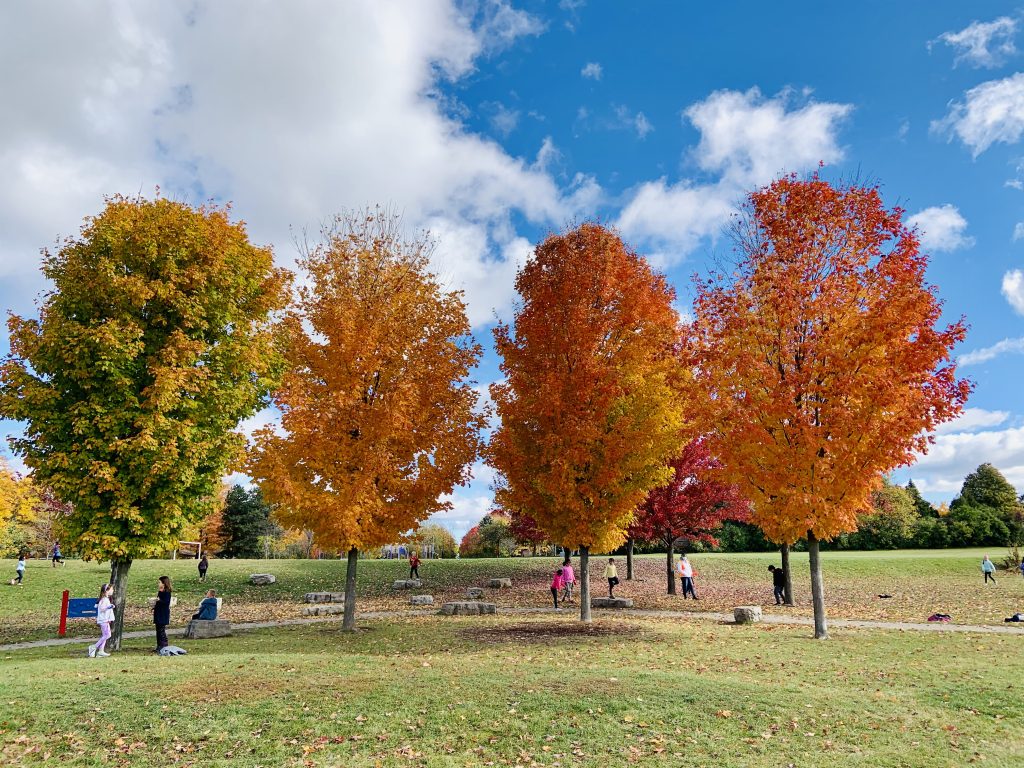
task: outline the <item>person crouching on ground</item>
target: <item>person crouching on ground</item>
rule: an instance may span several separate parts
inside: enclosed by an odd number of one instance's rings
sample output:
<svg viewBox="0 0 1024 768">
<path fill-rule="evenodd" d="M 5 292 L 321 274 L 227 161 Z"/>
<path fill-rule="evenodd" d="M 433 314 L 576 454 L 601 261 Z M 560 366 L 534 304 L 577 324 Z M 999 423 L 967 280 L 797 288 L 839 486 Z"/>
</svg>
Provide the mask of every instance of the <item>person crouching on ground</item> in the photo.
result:
<svg viewBox="0 0 1024 768">
<path fill-rule="evenodd" d="M 166 629 L 170 621 L 170 614 L 172 590 L 171 579 L 167 576 L 160 576 L 158 582 L 158 592 L 153 611 L 154 624 L 156 628 L 157 652 L 168 646 L 168 642 Z"/>
<path fill-rule="evenodd" d="M 781 567 L 777 567 L 769 564 L 768 569 L 772 574 L 774 596 L 776 605 L 781 605 L 784 603 L 785 581 L 785 572 Z"/>
<path fill-rule="evenodd" d="M 212 621 L 217 619 L 218 609 L 218 601 L 216 597 L 216 593 L 214 589 L 207 590 L 206 596 L 200 604 L 199 611 L 191 617 L 193 620 Z"/>
<path fill-rule="evenodd" d="M 609 558 L 608 563 L 605 569 L 605 576 L 608 582 L 609 599 L 614 599 L 614 588 L 619 584 L 619 580 L 617 576 L 617 570 L 614 558 Z"/>
<path fill-rule="evenodd" d="M 114 620 L 114 610 L 112 601 L 113 593 L 113 584 L 104 584 L 101 589 L 97 605 L 97 616 L 96 620 L 101 632 L 100 639 L 94 644 L 89 646 L 87 652 L 89 657 L 109 657 L 109 653 L 105 652 L 105 644 L 111 636 L 111 625 Z"/>
</svg>

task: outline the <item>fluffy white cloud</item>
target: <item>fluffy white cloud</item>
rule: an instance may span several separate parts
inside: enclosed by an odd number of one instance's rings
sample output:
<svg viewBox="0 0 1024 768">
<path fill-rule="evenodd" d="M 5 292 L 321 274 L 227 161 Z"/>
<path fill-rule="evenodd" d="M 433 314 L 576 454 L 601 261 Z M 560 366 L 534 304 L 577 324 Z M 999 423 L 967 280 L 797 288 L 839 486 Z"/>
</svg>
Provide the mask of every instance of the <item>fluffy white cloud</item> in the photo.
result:
<svg viewBox="0 0 1024 768">
<path fill-rule="evenodd" d="M 1015 224 L 1013 232 L 1012 239 L 1015 242 L 1021 239 L 1024 239 L 1024 222 L 1019 222 Z M 1024 184 L 1022 184 L 1020 188 L 1024 189 Z M 1010 185 L 1008 181 L 1006 185 Z"/>
<path fill-rule="evenodd" d="M 1024 491 L 1024 427 L 1016 426 L 1005 429 L 970 432 L 964 431 L 938 435 L 926 455 L 921 456 L 909 471 L 919 489 L 930 496 L 947 498 L 959 491 L 965 476 L 976 469 L 979 464 L 987 462 L 998 468 L 1019 491 Z"/>
<path fill-rule="evenodd" d="M 1018 269 L 1009 271 L 1003 275 L 1001 290 L 1004 296 L 1018 314 L 1024 315 L 1024 271 Z"/>
<path fill-rule="evenodd" d="M 929 207 L 908 218 L 907 225 L 918 228 L 922 250 L 929 252 L 951 251 L 972 246 L 974 239 L 966 234 L 967 222 L 956 207 L 950 204 L 945 205 Z"/>
<path fill-rule="evenodd" d="M 999 142 L 1010 144 L 1017 142 L 1024 131 L 1024 73 L 1017 73 L 1004 79 L 985 82 L 967 91 L 962 102 L 953 103 L 945 118 L 931 123 L 931 129 L 940 134 L 958 138 L 971 149 L 974 156 L 978 156 L 993 144 Z"/>
<path fill-rule="evenodd" d="M 849 104 L 809 102 L 793 107 L 793 94 L 788 91 L 766 100 L 757 88 L 745 92 L 719 91 L 685 110 L 684 115 L 701 134 L 700 142 L 692 152 L 693 160 L 702 171 L 717 177 L 716 181 L 700 183 L 686 178 L 672 185 L 665 178 L 642 184 L 634 190 L 617 223 L 626 236 L 653 243 L 663 251 L 663 261 L 674 261 L 693 249 L 702 238 L 716 235 L 734 211 L 741 196 L 752 187 L 766 183 L 780 173 L 808 170 L 821 163 L 837 162 L 844 155 L 836 137 L 839 127 L 852 108 Z"/>
<path fill-rule="evenodd" d="M 1008 353 L 1024 353 L 1024 338 L 1007 338 L 993 345 L 961 355 L 957 359 L 958 364 L 962 366 L 969 366 L 984 363 Z"/>
<path fill-rule="evenodd" d="M 581 70 L 581 75 L 583 78 L 587 78 L 595 80 L 600 80 L 603 74 L 603 70 L 601 64 L 596 62 L 588 62 Z"/>
<path fill-rule="evenodd" d="M 984 428 L 998 426 L 1006 422 L 1011 415 L 1006 411 L 990 411 L 983 408 L 968 408 L 957 418 L 938 427 L 935 431 L 936 435 L 977 431 Z"/>
<path fill-rule="evenodd" d="M 504 258 L 523 249 L 509 223 L 514 212 L 537 224 L 556 225 L 580 212 L 575 206 L 599 198 L 592 179 L 564 190 L 542 165 L 509 155 L 497 144 L 471 132 L 447 112 L 437 84 L 470 75 L 478 58 L 543 28 L 537 20 L 499 0 L 474 4 L 472 16 L 452 0 L 350 3 L 344 13 L 325 13 L 320 3 L 307 0 L 280 6 L 265 3 L 256 14 L 246 2 L 224 2 L 187 8 L 159 2 L 66 7 L 44 2 L 0 9 L 0 66 L 23 73 L 5 87 L 5 118 L 0 124 L 0 269 L 0 304 L 29 309 L 27 284 L 37 288 L 38 248 L 76 231 L 83 216 L 99 211 L 104 193 L 150 193 L 158 185 L 174 197 L 197 201 L 213 196 L 231 200 L 256 241 L 275 244 L 280 261 L 292 261 L 291 227 L 312 226 L 339 210 L 381 202 L 402 209 L 410 229 L 429 224 L 440 230 L 486 232 L 486 238 L 462 238 L 466 251 L 447 245 L 444 264 L 454 284 L 471 284 L 485 269 L 510 269 Z M 494 281 L 485 300 L 506 308 L 513 290 L 511 280 Z M 490 307 L 473 308 L 475 319 L 491 319 Z M 23 29 L 46 28 L 49 34 L 33 40 Z"/>
<path fill-rule="evenodd" d="M 954 65 L 964 62 L 972 66 L 990 68 L 999 66 L 1008 58 L 1016 53 L 1014 39 L 1017 28 L 1017 20 L 1010 17 L 1001 17 L 991 22 L 974 22 L 958 32 L 947 32 L 939 36 L 938 41 L 944 42 L 956 51 Z"/>
</svg>

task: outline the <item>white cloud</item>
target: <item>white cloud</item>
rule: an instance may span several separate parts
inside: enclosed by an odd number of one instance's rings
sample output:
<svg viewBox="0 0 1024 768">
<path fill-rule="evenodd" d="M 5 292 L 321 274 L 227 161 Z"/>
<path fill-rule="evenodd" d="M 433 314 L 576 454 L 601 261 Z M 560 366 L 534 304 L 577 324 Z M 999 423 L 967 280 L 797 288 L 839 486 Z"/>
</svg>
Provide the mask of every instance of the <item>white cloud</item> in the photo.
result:
<svg viewBox="0 0 1024 768">
<path fill-rule="evenodd" d="M 990 68 L 997 67 L 1016 52 L 1014 41 L 1018 22 L 1010 17 L 1002 17 L 990 22 L 974 22 L 959 32 L 946 32 L 937 39 L 954 48 L 955 52 L 954 66 L 963 61 L 972 66 Z"/>
<path fill-rule="evenodd" d="M 938 435 L 926 455 L 920 457 L 909 472 L 917 486 L 924 492 L 948 496 L 956 493 L 961 487 L 965 476 L 976 469 L 982 463 L 990 463 L 997 467 L 1019 491 L 1024 491 L 1024 426 L 1017 426 L 1004 429 L 970 432 L 958 432 Z"/>
<path fill-rule="evenodd" d="M 1010 415 L 1008 411 L 991 411 L 974 407 L 966 408 L 960 416 L 953 420 L 940 425 L 935 431 L 936 435 L 956 433 L 971 432 L 984 428 L 998 426 L 1006 422 Z"/>
<path fill-rule="evenodd" d="M 603 69 L 600 63 L 594 62 L 588 62 L 581 70 L 581 75 L 583 78 L 587 78 L 595 80 L 601 80 L 603 73 Z"/>
<path fill-rule="evenodd" d="M 923 250 L 927 252 L 951 251 L 972 246 L 974 242 L 973 238 L 965 234 L 968 223 L 956 207 L 950 204 L 935 206 L 925 209 L 907 219 L 907 225 L 918 229 L 920 233 L 920 243 Z"/>
<path fill-rule="evenodd" d="M 642 111 L 634 114 L 626 105 L 614 106 L 615 120 L 610 123 L 606 126 L 615 129 L 624 129 L 634 131 L 640 139 L 644 139 L 654 128 Z M 581 111 L 577 116 L 586 117 Z"/>
<path fill-rule="evenodd" d="M 703 237 L 715 237 L 729 219 L 741 197 L 753 187 L 767 183 L 783 171 L 802 171 L 816 167 L 819 162 L 834 163 L 844 156 L 836 138 L 839 126 L 852 109 L 851 105 L 813 102 L 791 108 L 792 94 L 788 91 L 767 99 L 754 87 L 746 92 L 719 91 L 685 110 L 684 115 L 700 132 L 700 142 L 692 152 L 692 158 L 700 170 L 717 177 L 713 182 L 697 182 L 687 178 L 671 185 L 665 178 L 639 185 L 620 215 L 618 225 L 627 237 L 649 242 L 662 251 L 664 263 L 670 263 L 691 251 Z"/>
<path fill-rule="evenodd" d="M 1003 295 L 1018 314 L 1024 315 L 1024 271 L 1018 269 L 1009 271 L 1004 274 L 1001 287 Z"/>
<path fill-rule="evenodd" d="M 518 110 L 511 109 L 500 103 L 492 105 L 493 113 L 490 120 L 493 129 L 501 136 L 506 137 L 516 128 L 519 122 L 520 114 Z"/>
<path fill-rule="evenodd" d="M 1020 338 L 1005 339 L 993 345 L 961 355 L 957 359 L 957 363 L 961 366 L 969 366 L 984 363 L 1008 353 L 1024 353 L 1024 337 Z"/>
<path fill-rule="evenodd" d="M 1015 242 L 1023 238 L 1024 238 L 1024 222 L 1017 222 L 1014 227 L 1012 239 Z M 1022 184 L 1020 188 L 1024 189 L 1024 184 Z"/>
<path fill-rule="evenodd" d="M 948 114 L 941 120 L 931 122 L 931 130 L 951 138 L 955 136 L 972 149 L 973 156 L 977 157 L 994 143 L 1000 142 L 1010 144 L 1017 142 L 1024 131 L 1024 73 L 1017 73 L 1004 79 L 985 82 L 967 91 L 962 102 L 952 103 Z"/>
</svg>

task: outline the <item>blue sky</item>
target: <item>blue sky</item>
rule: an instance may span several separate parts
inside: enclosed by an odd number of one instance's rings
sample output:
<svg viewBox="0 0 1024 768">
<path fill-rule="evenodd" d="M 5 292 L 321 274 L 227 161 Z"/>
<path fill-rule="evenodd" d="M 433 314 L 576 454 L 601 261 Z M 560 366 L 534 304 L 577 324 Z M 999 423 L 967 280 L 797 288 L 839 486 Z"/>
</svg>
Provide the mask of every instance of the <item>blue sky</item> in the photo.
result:
<svg viewBox="0 0 1024 768">
<path fill-rule="evenodd" d="M 530 2 L 341 3 L 328 13 L 320 3 L 32 3 L 0 7 L 0 56 L 6 113 L 0 136 L 0 306 L 27 313 L 40 289 L 37 253 L 101 208 L 103 194 L 161 191 L 182 200 L 229 199 L 257 242 L 272 244 L 282 265 L 293 262 L 292 234 L 344 209 L 383 201 L 404 211 L 409 228 L 428 227 L 439 240 L 435 266 L 448 285 L 465 289 L 476 334 L 489 350 L 478 375 L 482 386 L 499 376 L 489 337 L 494 317 L 510 317 L 513 275 L 539 237 L 575 219 L 596 216 L 619 227 L 627 239 L 671 276 L 685 312 L 690 302 L 689 278 L 729 245 L 721 230 L 743 193 L 785 171 L 806 172 L 825 162 L 824 176 L 881 181 L 887 202 L 902 206 L 919 227 L 949 318 L 965 315 L 972 329 L 957 355 L 977 387 L 964 418 L 943 428 L 931 453 L 899 478 L 912 476 L 930 499 L 949 500 L 976 464 L 991 460 L 1024 492 L 1024 223 L 1024 14 L 1010 3 L 739 3 L 709 7 L 686 3 Z M 488 510 L 490 472 L 478 466 L 473 486 L 457 491 L 443 521 L 460 534 Z"/>
</svg>

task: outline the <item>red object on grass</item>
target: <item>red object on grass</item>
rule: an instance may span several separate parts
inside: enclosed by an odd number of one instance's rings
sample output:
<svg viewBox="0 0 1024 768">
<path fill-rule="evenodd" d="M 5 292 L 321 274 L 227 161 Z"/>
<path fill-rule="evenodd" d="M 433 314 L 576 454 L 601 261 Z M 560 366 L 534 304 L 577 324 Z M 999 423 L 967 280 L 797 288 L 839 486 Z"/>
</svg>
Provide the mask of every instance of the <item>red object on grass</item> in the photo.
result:
<svg viewBox="0 0 1024 768">
<path fill-rule="evenodd" d="M 69 590 L 64 590 L 62 596 L 62 602 L 59 629 L 59 636 L 64 638 L 66 631 L 66 627 L 69 599 Z"/>
</svg>

